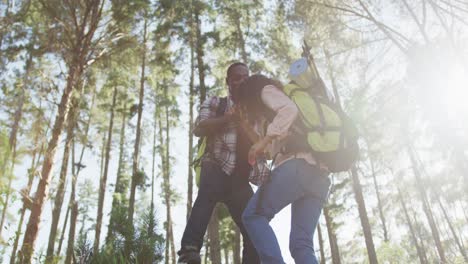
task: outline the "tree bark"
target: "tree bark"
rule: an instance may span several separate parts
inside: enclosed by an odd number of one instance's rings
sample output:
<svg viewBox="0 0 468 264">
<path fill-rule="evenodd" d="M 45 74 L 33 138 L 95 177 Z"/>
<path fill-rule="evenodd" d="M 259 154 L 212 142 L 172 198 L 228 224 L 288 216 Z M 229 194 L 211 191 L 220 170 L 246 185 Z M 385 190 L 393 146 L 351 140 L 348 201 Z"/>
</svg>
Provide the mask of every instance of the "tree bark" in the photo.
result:
<svg viewBox="0 0 468 264">
<path fill-rule="evenodd" d="M 128 215 L 128 223 L 130 230 L 126 239 L 125 246 L 125 251 L 127 258 L 130 254 L 131 249 L 133 242 L 134 230 L 133 221 L 134 217 L 135 195 L 136 195 L 137 179 L 139 171 L 139 157 L 141 138 L 141 131 L 142 115 L 144 99 L 145 76 L 146 64 L 146 53 L 147 31 L 147 19 L 145 18 L 143 29 L 142 57 L 141 72 L 140 84 L 139 99 L 138 112 L 134 150 L 132 164 L 132 174 L 130 196 L 129 200 Z"/>
<path fill-rule="evenodd" d="M 398 186 L 398 197 L 399 199 L 404 212 L 405 217 L 408 227 L 410 231 L 411 237 L 416 248 L 418 257 L 420 261 L 421 264 L 425 264 L 429 262 L 427 262 L 427 258 L 421 248 L 418 242 L 415 231 L 408 213 L 400 188 Z"/>
<path fill-rule="evenodd" d="M 122 201 L 123 197 L 121 196 L 126 196 L 126 189 L 123 183 L 123 172 L 122 172 L 124 164 L 123 165 L 124 159 L 125 137 L 126 123 L 127 107 L 125 102 L 123 109 L 120 133 L 119 153 L 119 157 L 116 182 L 113 196 L 112 207 L 109 220 L 108 231 L 106 239 L 106 244 L 109 244 L 114 239 L 116 230 L 117 220 L 115 215 L 119 211 L 123 209 L 124 204 Z"/>
<path fill-rule="evenodd" d="M 52 213 L 52 219 L 48 242 L 48 245 L 46 253 L 46 263 L 50 263 L 53 262 L 54 248 L 61 211 L 63 203 L 63 199 L 65 191 L 66 185 L 69 160 L 70 154 L 71 144 L 74 137 L 74 130 L 76 122 L 76 113 L 79 112 L 77 100 L 75 96 L 72 100 L 68 121 L 67 128 L 67 136 L 65 142 L 60 173 L 56 196 L 55 195 L 54 206 Z"/>
<path fill-rule="evenodd" d="M 200 103 L 204 102 L 206 98 L 206 94 L 205 77 L 205 67 L 203 59 L 204 55 L 203 46 L 204 45 L 201 34 L 201 28 L 200 13 L 201 11 L 200 4 L 196 4 L 194 10 L 196 29 L 196 46 L 197 60 L 199 76 L 200 96 Z"/>
<path fill-rule="evenodd" d="M 241 234 L 239 228 L 234 223 L 233 228 L 235 232 L 235 236 L 233 252 L 233 263 L 236 264 L 241 264 Z"/>
<path fill-rule="evenodd" d="M 373 158 L 369 156 L 368 158 L 371 166 L 371 170 L 373 181 L 374 186 L 376 194 L 379 213 L 379 217 L 381 221 L 384 237 L 384 241 L 387 242 L 389 241 L 388 233 L 387 228 L 386 221 L 384 213 L 382 201 L 378 183 L 377 181 L 375 168 L 374 166 L 374 162 Z M 364 137 L 368 149 L 368 153 L 370 150 L 370 145 L 368 140 Z"/>
<path fill-rule="evenodd" d="M 420 174 L 419 167 L 416 161 L 415 155 L 408 143 L 406 150 L 410 158 L 410 159 L 414 176 L 415 176 L 416 184 L 419 194 L 423 207 L 424 212 L 428 221 L 431 231 L 433 239 L 434 239 L 441 263 L 447 263 L 445 256 L 445 252 L 442 245 L 440 238 L 439 232 L 436 225 L 431 209 L 429 205 L 427 195 L 424 186 L 424 182 Z"/>
<path fill-rule="evenodd" d="M 190 53 L 190 68 L 191 66 L 189 89 L 189 127 L 188 136 L 189 140 L 188 155 L 188 176 L 187 203 L 187 207 L 186 220 L 188 221 L 192 207 L 193 201 L 193 171 L 192 167 L 193 155 L 193 123 L 194 115 L 193 111 L 194 103 L 195 90 L 194 89 L 195 67 L 194 43 L 193 24 L 193 1 L 191 1 L 191 7 L 190 18 L 189 23 L 190 31 L 189 35 Z"/>
<path fill-rule="evenodd" d="M 15 264 L 16 257 L 19 241 L 21 235 L 21 231 L 23 226 L 24 218 L 26 211 L 28 208 L 27 204 L 29 203 L 26 201 L 30 196 L 30 192 L 34 179 L 35 173 L 36 175 L 37 164 L 40 160 L 43 153 L 44 147 L 44 143 L 43 143 L 38 153 L 35 148 L 33 152 L 33 156 L 31 165 L 28 171 L 28 182 L 26 188 L 22 191 L 23 199 L 23 206 L 21 210 L 20 217 L 17 230 L 15 236 L 12 252 L 10 259 L 10 264 Z M 39 137 L 36 137 L 34 145 L 38 145 Z M 40 155 L 37 157 L 37 153 Z"/>
<path fill-rule="evenodd" d="M 105 158 L 104 171 L 100 183 L 98 202 L 97 218 L 96 223 L 95 232 L 95 236 L 93 249 L 94 255 L 97 255 L 99 251 L 100 238 L 101 232 L 103 213 L 105 196 L 107 180 L 110 158 L 110 154 L 112 143 L 113 128 L 115 108 L 117 97 L 117 86 L 115 86 L 113 92 L 112 107 L 111 105 L 110 118 L 109 123 L 106 149 L 105 154 Z"/>
<path fill-rule="evenodd" d="M 467 264 L 468 262 L 468 257 L 466 251 L 463 246 L 451 221 L 440 198 L 440 195 L 438 194 L 435 196 L 437 197 L 437 201 L 441 210 L 448 225 L 451 233 L 460 252 L 464 259 Z"/>
<path fill-rule="evenodd" d="M 151 190 L 151 208 L 153 211 L 154 207 L 154 185 L 156 174 L 156 162 L 157 142 L 157 121 L 158 117 L 157 110 L 158 110 L 156 105 L 155 103 L 155 108 L 153 118 L 154 118 L 153 122 L 153 137 L 152 156 L 152 163 Z"/>
<path fill-rule="evenodd" d="M 235 11 L 234 17 L 235 19 L 235 24 L 237 32 L 237 36 L 240 50 L 241 52 L 241 56 L 243 60 L 244 63 L 247 63 L 248 59 L 247 53 L 246 51 L 246 47 L 243 30 L 242 31 L 241 24 L 241 15 L 237 12 L 239 11 Z"/>
<path fill-rule="evenodd" d="M 65 234 L 68 220 L 71 211 L 75 200 L 75 196 L 76 184 L 78 176 L 84 166 L 82 165 L 85 150 L 87 149 L 89 131 L 92 118 L 92 110 L 94 106 L 96 95 L 95 89 L 94 91 L 93 89 L 91 103 L 89 112 L 89 116 L 86 124 L 84 138 L 84 142 L 82 142 L 82 146 L 78 163 L 76 163 L 75 154 L 75 139 L 73 139 L 73 145 L 72 143 L 73 148 L 72 153 L 72 185 L 71 187 L 72 191 L 70 195 L 69 202 L 65 218 L 61 236 L 56 254 L 60 255 Z M 74 229 L 72 230 L 70 226 L 69 236 L 75 236 Z M 75 171 L 75 165 L 77 168 Z"/>
<path fill-rule="evenodd" d="M 317 226 L 318 237 L 319 241 L 320 257 L 320 264 L 325 264 L 326 262 L 325 256 L 324 245 L 322 234 L 321 227 L 320 223 L 318 223 Z"/>
<path fill-rule="evenodd" d="M 217 205 L 213 211 L 208 227 L 208 234 L 210 242 L 210 259 L 212 264 L 221 264 L 221 253 L 220 255 L 221 249 L 219 235 L 219 220 L 218 215 L 219 205 Z"/>
<path fill-rule="evenodd" d="M 6 195 L 2 211 L 0 223 L 0 238 L 2 233 L 2 232 L 7 210 L 9 204 L 9 200 L 11 192 L 11 187 L 13 180 L 13 173 L 16 160 L 16 149 L 17 137 L 20 123 L 22 118 L 25 99 L 25 89 L 24 86 L 21 90 L 21 93 L 18 104 L 17 109 L 15 110 L 13 123 L 9 138 L 9 153 L 11 153 L 11 161 L 9 154 L 6 157 L 3 165 L 0 172 L 0 178 L 6 175 L 8 178 L 8 182 Z M 25 75 L 29 75 L 31 61 L 32 57 L 31 56 L 27 63 Z M 26 76 L 23 81 L 26 81 Z M 12 164 L 9 166 L 7 165 Z"/>
<path fill-rule="evenodd" d="M 369 261 L 370 264 L 377 264 L 378 262 L 372 235 L 371 227 L 368 218 L 362 191 L 362 189 L 356 167 L 354 165 L 351 170 L 353 186 L 353 189 L 358 207 L 360 219 L 364 234 Z"/>
<path fill-rule="evenodd" d="M 32 205 L 31 212 L 24 238 L 20 257 L 21 263 L 30 263 L 35 243 L 39 229 L 39 226 L 44 204 L 47 198 L 52 168 L 56 151 L 63 127 L 68 115 L 70 98 L 77 78 L 81 75 L 81 70 L 79 65 L 77 70 L 75 66 L 70 68 L 70 71 L 67 80 L 67 85 L 62 96 L 58 109 L 58 112 L 54 124 L 52 132 L 52 136 L 48 144 L 44 160 L 39 183 L 36 192 L 36 196 Z"/>
<path fill-rule="evenodd" d="M 74 254 L 75 231 L 77 221 L 78 213 L 78 205 L 76 201 L 74 201 L 72 207 L 71 217 L 70 226 L 70 234 L 68 240 L 67 252 L 65 262 L 65 264 L 71 264 Z"/>
<path fill-rule="evenodd" d="M 426 236 L 424 236 L 421 232 L 421 228 L 415 228 L 415 229 L 417 236 L 419 239 L 421 251 L 423 258 L 425 261 L 425 263 L 429 263 L 426 251 L 426 246 L 424 242 L 425 242 Z M 413 223 L 417 223 L 417 218 L 415 213 L 413 210 L 412 215 L 413 215 L 412 219 L 411 219 Z M 410 208 L 406 208 L 408 209 L 408 213 L 410 213 Z"/>
<path fill-rule="evenodd" d="M 229 248 L 227 247 L 223 249 L 224 253 L 224 262 L 225 264 L 229 264 Z"/>
<path fill-rule="evenodd" d="M 171 211 L 172 203 L 172 197 L 171 176 L 170 150 L 170 127 L 169 112 L 169 108 L 167 104 L 165 106 L 165 117 L 166 121 L 165 132 L 165 161 L 165 187 L 166 193 L 165 191 L 167 213 L 168 225 L 169 236 L 168 236 L 171 248 L 171 253 L 172 263 L 175 264 L 176 260 L 176 255 L 174 242 L 173 231 L 173 227 Z M 168 88 L 166 85 L 164 88 L 164 97 L 168 99 Z"/>
<path fill-rule="evenodd" d="M 58 107 L 58 112 L 53 126 L 52 135 L 47 148 L 44 160 L 40 178 L 27 227 L 23 242 L 21 259 L 21 263 L 30 263 L 35 243 L 37 237 L 44 204 L 47 198 L 51 173 L 58 144 L 63 128 L 64 124 L 67 120 L 71 95 L 88 61 L 93 37 L 96 30 L 102 14 L 103 2 L 99 1 L 85 2 L 85 7 L 82 13 L 81 21 L 80 25 L 74 24 L 73 35 L 77 38 L 72 41 L 70 48 L 67 53 L 71 55 L 71 59 L 67 60 L 68 72 L 66 83 L 60 103 Z M 53 8 L 47 5 L 47 2 L 41 2 L 42 8 L 53 16 Z M 78 14 L 77 9 L 83 7 L 78 5 L 74 6 L 68 6 L 73 13 Z"/>
<path fill-rule="evenodd" d="M 333 225 L 333 220 L 330 214 L 329 208 L 326 205 L 323 209 L 326 223 L 328 236 L 332 259 L 332 263 L 335 264 L 341 264 L 341 259 L 338 246 L 334 228 Z"/>
</svg>

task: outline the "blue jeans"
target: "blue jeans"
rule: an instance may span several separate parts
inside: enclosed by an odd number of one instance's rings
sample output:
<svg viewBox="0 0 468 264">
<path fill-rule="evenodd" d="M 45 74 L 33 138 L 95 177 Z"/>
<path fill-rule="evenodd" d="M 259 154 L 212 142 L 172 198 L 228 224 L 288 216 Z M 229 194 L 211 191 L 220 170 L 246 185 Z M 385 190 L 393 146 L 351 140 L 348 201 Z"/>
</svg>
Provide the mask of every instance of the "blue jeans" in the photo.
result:
<svg viewBox="0 0 468 264">
<path fill-rule="evenodd" d="M 254 264 L 259 263 L 258 255 L 248 236 L 241 219 L 242 213 L 254 192 L 248 182 L 248 175 L 239 175 L 235 171 L 232 175 L 228 175 L 216 164 L 212 162 L 203 162 L 200 174 L 200 185 L 197 196 L 184 231 L 181 243 L 182 245 L 182 251 L 186 248 L 196 248 L 199 252 L 202 247 L 203 242 L 203 238 L 216 203 L 223 202 L 227 207 L 232 218 L 239 228 L 243 238 L 243 244 L 242 263 L 247 264 Z"/>
<path fill-rule="evenodd" d="M 271 179 L 260 187 L 258 191 L 252 197 L 243 213 L 243 221 L 249 235 L 259 255 L 261 262 L 265 264 L 283 264 L 284 262 L 277 239 L 269 223 L 272 218 L 287 205 L 291 204 L 291 213 L 290 252 L 296 263 L 303 264 L 313 264 L 318 263 L 313 248 L 313 235 L 320 216 L 321 210 L 327 198 L 330 181 L 328 178 L 328 173 L 316 167 L 309 164 L 304 159 L 292 159 L 282 164 L 272 171 Z"/>
</svg>

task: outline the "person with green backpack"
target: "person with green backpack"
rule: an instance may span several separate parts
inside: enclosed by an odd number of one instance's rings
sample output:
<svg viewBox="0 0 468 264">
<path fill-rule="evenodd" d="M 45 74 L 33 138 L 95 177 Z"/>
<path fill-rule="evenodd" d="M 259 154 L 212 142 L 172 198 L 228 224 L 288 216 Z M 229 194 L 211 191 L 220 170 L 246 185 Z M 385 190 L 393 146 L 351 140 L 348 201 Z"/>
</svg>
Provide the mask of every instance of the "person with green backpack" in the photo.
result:
<svg viewBox="0 0 468 264">
<path fill-rule="evenodd" d="M 251 166 L 262 161 L 258 157 L 270 156 L 274 167 L 269 177 L 260 187 L 250 200 L 242 216 L 245 227 L 256 249 L 262 263 L 275 264 L 283 264 L 284 262 L 277 239 L 269 223 L 272 218 L 287 205 L 291 205 L 290 253 L 297 264 L 318 264 L 313 247 L 313 237 L 323 206 L 327 199 L 330 182 L 328 175 L 332 172 L 338 172 L 348 170 L 357 158 L 357 146 L 355 132 L 352 125 L 344 113 L 336 108 L 319 85 L 316 79 L 310 77 L 297 79 L 297 81 L 283 87 L 279 82 L 262 75 L 252 75 L 239 88 L 239 109 L 255 124 L 255 128 L 262 137 L 249 150 L 248 159 Z"/>
<path fill-rule="evenodd" d="M 241 82 L 249 76 L 249 70 L 246 64 L 238 62 L 230 65 L 227 70 L 226 83 L 229 89 L 229 96 L 220 98 L 216 96 L 211 97 L 201 104 L 198 118 L 195 123 L 194 135 L 203 138 L 203 148 L 199 148 L 202 154 L 197 163 L 200 169 L 199 186 L 198 193 L 184 231 L 181 243 L 181 248 L 178 252 L 179 257 L 178 263 L 196 264 L 201 263 L 200 252 L 203 242 L 203 238 L 215 206 L 219 202 L 223 202 L 227 207 L 234 221 L 239 228 L 243 237 L 243 243 L 242 264 L 253 264 L 260 263 L 257 253 L 248 236 L 241 219 L 242 213 L 249 200 L 254 193 L 249 183 L 249 173 L 251 169 L 247 159 L 248 152 L 252 143 L 244 131 L 240 129 L 238 113 L 234 105 L 237 99 L 236 92 Z"/>
</svg>

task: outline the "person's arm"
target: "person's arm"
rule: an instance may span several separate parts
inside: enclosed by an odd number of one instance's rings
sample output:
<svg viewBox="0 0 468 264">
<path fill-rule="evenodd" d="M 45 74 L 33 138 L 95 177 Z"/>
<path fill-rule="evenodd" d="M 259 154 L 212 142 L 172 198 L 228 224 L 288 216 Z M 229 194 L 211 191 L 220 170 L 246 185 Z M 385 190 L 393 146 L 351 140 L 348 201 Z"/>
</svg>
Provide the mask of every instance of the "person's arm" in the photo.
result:
<svg viewBox="0 0 468 264">
<path fill-rule="evenodd" d="M 200 137 L 208 135 L 213 134 L 221 130 L 231 119 L 231 117 L 227 115 L 223 115 L 225 116 L 211 118 L 200 121 L 195 127 L 193 131 L 194 135 L 198 137 Z"/>
<path fill-rule="evenodd" d="M 273 119 L 267 128 L 266 135 L 274 138 L 287 136 L 289 130 L 296 119 L 298 115 L 299 111 L 295 103 L 283 92 L 279 89 L 272 85 L 268 85 L 263 88 L 261 94 L 261 98 L 265 105 L 276 113 L 275 117 Z"/>
<path fill-rule="evenodd" d="M 199 115 L 195 123 L 194 127 L 193 134 L 198 137 L 206 136 L 220 131 L 227 123 L 233 119 L 233 114 L 230 112 L 225 113 L 224 116 L 216 117 L 216 111 L 218 107 L 219 103 L 219 98 L 213 97 L 204 102 L 200 107 Z"/>
<path fill-rule="evenodd" d="M 254 144 L 249 152 L 249 162 L 254 163 L 256 156 L 264 152 L 265 148 L 275 139 L 287 136 L 289 130 L 298 115 L 298 109 L 294 102 L 279 89 L 272 85 L 267 85 L 262 89 L 261 96 L 262 100 L 265 105 L 276 113 L 276 114 L 272 121 L 267 127 L 266 136 L 258 142 Z"/>
</svg>

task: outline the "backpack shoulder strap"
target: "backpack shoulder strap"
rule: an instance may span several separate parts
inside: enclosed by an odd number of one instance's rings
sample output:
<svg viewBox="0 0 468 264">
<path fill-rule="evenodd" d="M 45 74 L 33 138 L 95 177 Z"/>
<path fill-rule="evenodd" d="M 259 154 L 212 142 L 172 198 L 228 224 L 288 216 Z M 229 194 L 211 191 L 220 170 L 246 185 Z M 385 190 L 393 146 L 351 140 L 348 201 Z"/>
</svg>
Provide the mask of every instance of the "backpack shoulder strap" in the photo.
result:
<svg viewBox="0 0 468 264">
<path fill-rule="evenodd" d="M 223 116 L 226 110 L 227 104 L 227 97 L 221 97 L 220 99 L 219 97 L 219 102 L 216 113 L 216 117 L 218 117 Z"/>
</svg>

